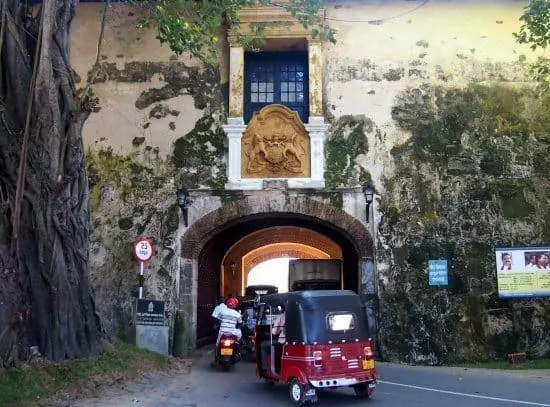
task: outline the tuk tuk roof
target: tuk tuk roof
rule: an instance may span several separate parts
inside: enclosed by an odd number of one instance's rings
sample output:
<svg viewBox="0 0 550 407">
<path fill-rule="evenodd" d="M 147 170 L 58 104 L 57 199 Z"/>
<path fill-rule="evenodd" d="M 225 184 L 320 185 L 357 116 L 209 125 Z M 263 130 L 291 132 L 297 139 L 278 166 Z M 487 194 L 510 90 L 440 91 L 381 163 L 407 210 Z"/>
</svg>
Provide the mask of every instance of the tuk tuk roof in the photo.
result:
<svg viewBox="0 0 550 407">
<path fill-rule="evenodd" d="M 350 290 L 308 290 L 306 291 L 301 291 L 267 295 L 263 296 L 261 301 L 272 306 L 285 305 L 291 302 L 295 302 L 304 308 L 310 310 L 318 308 L 328 308 L 348 306 L 353 308 L 362 306 L 359 296 L 354 292 Z"/>
<path fill-rule="evenodd" d="M 354 340 L 365 340 L 370 338 L 363 305 L 358 295 L 352 291 L 346 290 L 313 290 L 276 294 L 263 296 L 261 302 L 272 307 L 282 306 L 286 312 L 286 336 L 287 342 L 304 343 L 333 343 Z M 356 317 L 356 323 L 355 328 L 344 332 L 329 331 L 327 324 L 327 315 L 334 312 L 352 312 Z"/>
</svg>

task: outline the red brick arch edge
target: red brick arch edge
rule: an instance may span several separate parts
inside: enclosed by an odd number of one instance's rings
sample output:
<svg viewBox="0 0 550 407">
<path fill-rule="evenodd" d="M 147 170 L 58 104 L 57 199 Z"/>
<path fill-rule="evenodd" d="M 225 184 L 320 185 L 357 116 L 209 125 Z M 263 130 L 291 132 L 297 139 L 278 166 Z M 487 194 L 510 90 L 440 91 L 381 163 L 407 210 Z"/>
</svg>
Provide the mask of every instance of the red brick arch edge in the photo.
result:
<svg viewBox="0 0 550 407">
<path fill-rule="evenodd" d="M 182 237 L 182 257 L 189 259 L 197 259 L 205 243 L 213 237 L 231 225 L 235 225 L 242 222 L 246 222 L 248 217 L 262 215 L 267 219 L 276 217 L 280 213 L 297 215 L 304 219 L 311 219 L 312 227 L 316 223 L 322 223 L 327 224 L 349 240 L 355 247 L 360 257 L 370 257 L 372 253 L 372 238 L 364 225 L 356 218 L 340 209 L 333 206 L 308 197 L 287 197 L 282 195 L 278 197 L 248 197 L 228 204 L 205 215 L 189 227 Z"/>
</svg>

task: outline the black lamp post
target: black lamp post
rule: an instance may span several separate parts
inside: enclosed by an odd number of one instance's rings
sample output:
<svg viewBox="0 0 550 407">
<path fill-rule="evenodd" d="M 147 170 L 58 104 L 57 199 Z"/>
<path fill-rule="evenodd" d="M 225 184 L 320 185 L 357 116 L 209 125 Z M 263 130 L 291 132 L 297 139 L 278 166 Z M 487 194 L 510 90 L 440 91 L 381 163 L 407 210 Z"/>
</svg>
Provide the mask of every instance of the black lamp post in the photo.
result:
<svg viewBox="0 0 550 407">
<path fill-rule="evenodd" d="M 177 203 L 180 208 L 182 212 L 184 222 L 184 226 L 187 227 L 188 225 L 188 205 L 191 201 L 189 199 L 189 193 L 186 187 L 182 186 L 181 188 L 177 190 Z"/>
<path fill-rule="evenodd" d="M 368 224 L 369 222 L 369 215 L 370 205 L 372 204 L 373 200 L 374 189 L 373 189 L 372 185 L 368 184 L 364 184 L 366 185 L 363 185 L 363 193 L 365 197 L 366 207 L 366 220 Z"/>
<path fill-rule="evenodd" d="M 235 278 L 236 270 L 236 263 L 232 261 L 229 266 L 230 266 L 231 274 L 232 272 L 232 276 L 233 280 Z"/>
</svg>

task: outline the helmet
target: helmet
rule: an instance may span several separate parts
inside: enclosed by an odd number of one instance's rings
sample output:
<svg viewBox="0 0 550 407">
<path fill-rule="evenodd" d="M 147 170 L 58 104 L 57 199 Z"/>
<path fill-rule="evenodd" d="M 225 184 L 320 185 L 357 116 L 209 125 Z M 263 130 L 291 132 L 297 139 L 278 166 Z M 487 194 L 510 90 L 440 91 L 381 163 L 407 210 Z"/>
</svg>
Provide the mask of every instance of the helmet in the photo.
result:
<svg viewBox="0 0 550 407">
<path fill-rule="evenodd" d="M 231 309 L 237 309 L 239 302 L 236 298 L 232 297 L 233 298 L 228 298 L 226 301 L 226 306 Z"/>
</svg>

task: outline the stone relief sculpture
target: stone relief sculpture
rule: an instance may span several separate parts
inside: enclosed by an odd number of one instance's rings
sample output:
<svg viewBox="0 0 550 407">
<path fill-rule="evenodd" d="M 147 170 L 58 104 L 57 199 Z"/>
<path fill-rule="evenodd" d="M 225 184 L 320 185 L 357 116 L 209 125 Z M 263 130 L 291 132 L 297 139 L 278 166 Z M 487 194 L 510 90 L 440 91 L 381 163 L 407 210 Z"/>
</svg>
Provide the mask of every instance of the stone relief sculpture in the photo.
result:
<svg viewBox="0 0 550 407">
<path fill-rule="evenodd" d="M 253 116 L 243 136 L 242 143 L 242 156 L 241 170 L 243 178 L 275 178 L 310 177 L 310 138 L 297 113 L 281 105 L 269 105 Z"/>
</svg>

